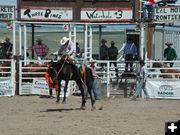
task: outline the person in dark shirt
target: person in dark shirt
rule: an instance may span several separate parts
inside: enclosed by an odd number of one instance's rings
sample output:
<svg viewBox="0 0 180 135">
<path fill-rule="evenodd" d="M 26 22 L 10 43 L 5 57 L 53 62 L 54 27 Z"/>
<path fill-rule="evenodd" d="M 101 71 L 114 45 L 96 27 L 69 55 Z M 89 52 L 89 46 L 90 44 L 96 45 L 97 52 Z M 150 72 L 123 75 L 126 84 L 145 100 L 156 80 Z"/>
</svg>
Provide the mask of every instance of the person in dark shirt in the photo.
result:
<svg viewBox="0 0 180 135">
<path fill-rule="evenodd" d="M 6 59 L 6 54 L 5 47 L 2 41 L 0 41 L 0 59 Z"/>
<path fill-rule="evenodd" d="M 2 44 L 4 45 L 5 57 L 6 59 L 10 59 L 12 55 L 13 44 L 10 42 L 10 38 L 6 37 L 5 40 L 6 41 Z"/>
<path fill-rule="evenodd" d="M 76 57 L 79 58 L 80 58 L 81 51 L 79 45 L 78 41 L 77 43 L 76 41 Z"/>
<path fill-rule="evenodd" d="M 116 46 L 115 47 L 115 42 L 113 41 L 111 41 L 111 46 L 108 48 L 108 52 L 109 60 L 116 61 L 117 59 L 118 54 L 118 50 Z M 117 77 L 118 77 L 118 73 L 117 64 L 116 62 L 110 62 L 110 66 L 113 64 L 115 68 L 116 76 Z"/>
<path fill-rule="evenodd" d="M 173 43 L 169 42 L 165 43 L 166 46 L 167 44 L 167 48 L 165 48 L 164 53 L 164 57 L 166 61 L 172 61 L 176 60 L 177 57 L 176 50 L 172 47 Z M 172 62 L 169 63 L 170 67 L 173 67 L 174 63 Z"/>
<path fill-rule="evenodd" d="M 108 48 L 106 44 L 108 42 L 104 39 L 101 40 L 100 53 L 100 60 L 108 60 Z M 101 65 L 103 69 L 104 63 L 101 64 Z"/>
</svg>

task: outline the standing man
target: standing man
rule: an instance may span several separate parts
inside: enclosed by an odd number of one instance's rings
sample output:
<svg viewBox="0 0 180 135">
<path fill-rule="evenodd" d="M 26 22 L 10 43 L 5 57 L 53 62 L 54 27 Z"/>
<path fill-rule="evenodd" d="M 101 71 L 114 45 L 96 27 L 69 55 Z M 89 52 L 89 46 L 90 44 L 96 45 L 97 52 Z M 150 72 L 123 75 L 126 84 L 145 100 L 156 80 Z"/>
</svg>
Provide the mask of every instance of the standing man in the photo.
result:
<svg viewBox="0 0 180 135">
<path fill-rule="evenodd" d="M 117 59 L 118 54 L 118 50 L 116 46 L 115 47 L 115 42 L 113 41 L 111 41 L 111 45 L 108 49 L 108 52 L 109 60 L 116 61 Z M 118 77 L 118 73 L 117 64 L 116 62 L 110 62 L 110 67 L 112 63 L 113 64 L 115 68 L 116 76 L 117 77 Z"/>
<path fill-rule="evenodd" d="M 106 44 L 108 42 L 104 39 L 101 40 L 100 53 L 100 60 L 108 60 L 108 48 Z M 103 69 L 104 64 L 102 63 L 101 65 Z"/>
<path fill-rule="evenodd" d="M 134 94 L 131 98 L 132 100 L 136 100 L 136 99 L 140 94 L 143 89 L 145 97 L 147 100 L 149 97 L 148 93 L 147 92 L 146 87 L 145 87 L 148 75 L 146 65 L 145 67 L 145 63 L 144 60 L 140 60 L 139 65 L 140 63 L 140 69 L 139 76 L 140 80 L 137 86 Z"/>
<path fill-rule="evenodd" d="M 130 64 L 130 72 L 133 72 L 133 63 L 134 59 L 137 54 L 137 48 L 135 44 L 134 44 L 132 39 L 130 38 L 128 38 L 126 43 L 125 44 L 124 48 L 123 49 L 123 55 L 125 59 L 125 72 L 128 72 L 128 68 Z"/>
<path fill-rule="evenodd" d="M 171 61 L 176 60 L 177 57 L 176 50 L 170 46 L 174 45 L 172 44 L 174 43 L 168 42 L 164 44 L 167 45 L 167 48 L 165 48 L 164 53 L 164 57 L 166 61 Z M 173 64 L 175 63 L 171 62 L 169 63 L 171 68 L 172 66 L 173 68 Z"/>
<path fill-rule="evenodd" d="M 10 42 L 10 38 L 6 37 L 5 40 L 4 44 L 3 42 L 5 53 L 5 58 L 10 59 L 12 55 L 12 51 L 13 47 L 12 43 Z"/>
<path fill-rule="evenodd" d="M 38 60 L 41 60 L 45 58 L 49 51 L 49 48 L 47 47 L 48 46 L 42 43 L 42 39 L 40 38 L 39 38 L 36 40 L 37 44 L 35 44 L 32 48 L 32 50 L 34 50 L 38 58 Z"/>
<path fill-rule="evenodd" d="M 81 51 L 79 45 L 78 41 L 77 43 L 76 41 L 76 57 L 80 58 Z"/>
</svg>

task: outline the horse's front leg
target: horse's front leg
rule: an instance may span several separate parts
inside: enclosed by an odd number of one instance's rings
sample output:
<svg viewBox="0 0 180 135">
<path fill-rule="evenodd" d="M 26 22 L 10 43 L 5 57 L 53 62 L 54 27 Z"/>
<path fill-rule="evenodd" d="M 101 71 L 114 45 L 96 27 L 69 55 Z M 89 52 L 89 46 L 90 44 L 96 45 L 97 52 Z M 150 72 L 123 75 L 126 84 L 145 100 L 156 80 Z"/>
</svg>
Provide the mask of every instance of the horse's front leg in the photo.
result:
<svg viewBox="0 0 180 135">
<path fill-rule="evenodd" d="M 64 91 L 64 95 L 62 103 L 64 103 L 65 105 L 66 101 L 66 97 L 67 89 L 69 81 L 69 79 L 66 79 L 65 84 Z"/>
<path fill-rule="evenodd" d="M 61 80 L 59 80 L 58 83 L 59 86 L 57 90 L 56 89 L 56 94 L 57 100 L 56 101 L 58 104 L 60 100 L 60 96 L 61 86 Z"/>
</svg>

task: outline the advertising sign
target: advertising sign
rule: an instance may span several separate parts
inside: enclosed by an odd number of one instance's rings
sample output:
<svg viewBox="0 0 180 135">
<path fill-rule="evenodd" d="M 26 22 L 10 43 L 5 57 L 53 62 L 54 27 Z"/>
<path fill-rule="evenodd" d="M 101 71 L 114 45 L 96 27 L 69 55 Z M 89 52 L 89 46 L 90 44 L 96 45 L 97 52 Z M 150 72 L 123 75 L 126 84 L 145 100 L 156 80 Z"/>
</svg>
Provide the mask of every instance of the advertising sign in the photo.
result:
<svg viewBox="0 0 180 135">
<path fill-rule="evenodd" d="M 49 95 L 49 87 L 45 79 L 33 79 L 33 82 L 31 90 L 31 94 L 40 95 Z M 65 82 L 63 79 L 61 82 L 61 93 L 60 97 L 63 97 L 64 95 L 64 90 Z M 66 96 L 69 96 L 70 94 L 70 92 L 68 88 L 67 91 Z M 54 89 L 53 91 L 53 96 L 57 96 L 54 94 L 56 93 Z"/>
<path fill-rule="evenodd" d="M 157 80 L 159 81 L 155 80 L 148 80 L 146 84 L 146 86 L 148 93 L 149 94 L 151 98 L 159 98 L 174 99 L 180 99 L 180 87 L 179 82 L 180 84 L 179 80 L 175 81 L 177 80 Z"/>
<path fill-rule="evenodd" d="M 155 16 L 155 21 L 160 22 L 173 22 L 178 21 L 176 22 L 180 21 L 180 6 L 175 6 L 169 7 L 169 6 L 167 7 L 159 7 L 156 9 Z"/>
<path fill-rule="evenodd" d="M 12 91 L 13 89 L 11 85 L 11 81 L 9 80 L 0 80 L 0 96 L 12 96 L 13 95 Z"/>
<path fill-rule="evenodd" d="M 132 9 L 130 8 L 81 8 L 81 21 L 84 22 L 123 22 L 130 21 L 132 19 L 133 15 Z"/>
<path fill-rule="evenodd" d="M 0 5 L 0 20 L 14 20 L 15 18 L 15 7 L 13 6 L 6 6 Z"/>
<path fill-rule="evenodd" d="M 40 21 L 72 21 L 72 16 L 73 18 L 72 12 L 72 8 L 64 8 L 58 7 L 60 8 L 44 7 L 39 7 L 23 6 L 25 7 L 21 7 L 21 20 L 31 20 L 35 21 L 33 20 Z"/>
</svg>

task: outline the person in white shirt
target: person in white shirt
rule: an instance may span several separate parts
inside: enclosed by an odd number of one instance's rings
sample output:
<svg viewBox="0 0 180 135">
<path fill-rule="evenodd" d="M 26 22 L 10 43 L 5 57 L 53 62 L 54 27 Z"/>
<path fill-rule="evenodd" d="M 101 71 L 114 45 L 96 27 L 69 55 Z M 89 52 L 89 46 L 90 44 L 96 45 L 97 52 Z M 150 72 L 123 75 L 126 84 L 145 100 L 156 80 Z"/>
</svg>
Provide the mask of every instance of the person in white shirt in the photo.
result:
<svg viewBox="0 0 180 135">
<path fill-rule="evenodd" d="M 144 60 L 140 60 L 140 69 L 139 76 L 140 80 L 137 86 L 134 94 L 131 98 L 133 100 L 135 100 L 140 94 L 142 90 L 143 90 L 146 100 L 147 98 L 148 100 L 149 96 L 145 86 L 146 85 L 147 77 L 148 77 L 147 68 L 146 68 Z"/>
<path fill-rule="evenodd" d="M 68 55 L 68 56 L 70 60 L 71 61 L 75 61 L 75 59 L 74 59 L 76 55 L 76 44 L 72 42 L 69 38 L 65 37 L 63 37 L 60 41 L 61 46 L 58 52 L 58 56 Z"/>
</svg>

